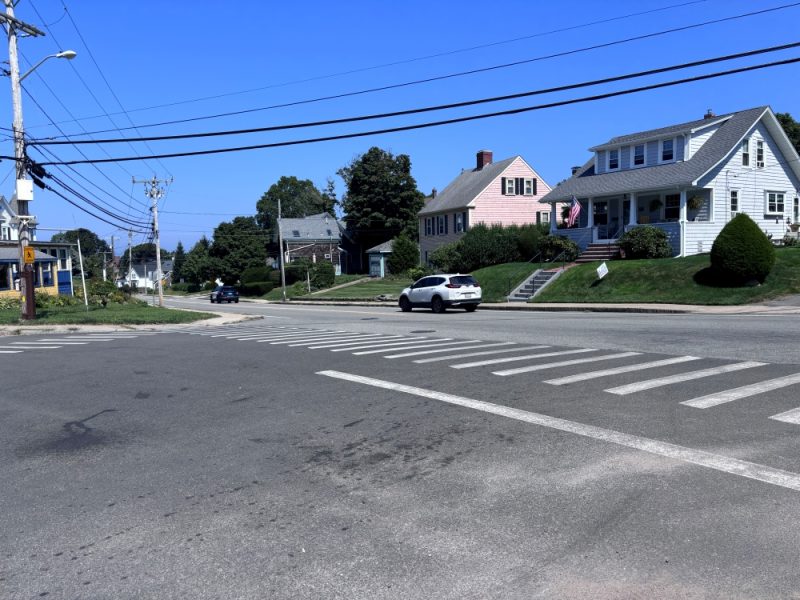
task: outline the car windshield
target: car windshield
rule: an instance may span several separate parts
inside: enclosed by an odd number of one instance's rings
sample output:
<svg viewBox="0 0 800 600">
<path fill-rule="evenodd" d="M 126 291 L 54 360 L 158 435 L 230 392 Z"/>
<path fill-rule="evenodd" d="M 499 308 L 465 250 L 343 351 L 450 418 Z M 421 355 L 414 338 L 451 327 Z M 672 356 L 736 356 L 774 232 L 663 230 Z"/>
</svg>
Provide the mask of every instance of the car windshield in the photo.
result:
<svg viewBox="0 0 800 600">
<path fill-rule="evenodd" d="M 470 275 L 464 275 L 462 276 L 455 276 L 450 278 L 451 283 L 458 285 L 474 285 L 478 282 Z"/>
<path fill-rule="evenodd" d="M 236 289 L 230 286 L 226 286 L 221 288 L 221 291 L 228 292 L 232 292 Z"/>
</svg>

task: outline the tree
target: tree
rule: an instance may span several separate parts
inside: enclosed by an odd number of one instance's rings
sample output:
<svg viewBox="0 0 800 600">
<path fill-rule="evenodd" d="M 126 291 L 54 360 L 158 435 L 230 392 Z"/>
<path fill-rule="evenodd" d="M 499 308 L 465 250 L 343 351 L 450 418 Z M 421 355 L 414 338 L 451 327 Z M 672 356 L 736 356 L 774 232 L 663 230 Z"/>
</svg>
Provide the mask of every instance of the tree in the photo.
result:
<svg viewBox="0 0 800 600">
<path fill-rule="evenodd" d="M 233 221 L 220 223 L 214 231 L 214 238 L 209 251 L 210 258 L 217 260 L 212 266 L 219 271 L 215 274 L 226 283 L 234 283 L 240 279 L 241 275 L 247 268 L 266 264 L 268 235 L 264 230 L 260 228 L 254 217 L 236 217 Z"/>
<path fill-rule="evenodd" d="M 129 270 L 129 256 L 132 255 L 132 260 L 134 265 L 138 265 L 146 263 L 156 262 L 156 245 L 153 243 L 144 243 L 132 247 L 129 252 L 124 252 L 120 258 L 120 272 L 127 274 Z M 172 253 L 161 248 L 161 261 L 171 258 Z"/>
<path fill-rule="evenodd" d="M 800 152 L 800 123 L 794 120 L 789 113 L 777 113 L 776 117 L 782 126 L 788 137 L 799 154 Z"/>
<path fill-rule="evenodd" d="M 390 273 L 397 275 L 406 272 L 410 269 L 419 265 L 420 259 L 418 244 L 403 234 L 394 239 L 392 246 L 392 252 L 387 259 L 387 265 Z"/>
<path fill-rule="evenodd" d="M 87 278 L 102 277 L 103 265 L 111 259 L 109 244 L 93 232 L 84 228 L 80 228 L 56 234 L 51 237 L 51 242 L 68 243 L 76 245 L 72 250 L 73 273 L 80 273 L 80 260 L 77 253 L 77 244 L 79 239 L 84 271 Z"/>
<path fill-rule="evenodd" d="M 182 268 L 184 279 L 191 283 L 201 284 L 209 280 L 211 275 L 211 263 L 209 253 L 211 243 L 204 235 L 192 248 L 186 256 L 186 259 Z"/>
<path fill-rule="evenodd" d="M 173 257 L 172 280 L 174 282 L 179 282 L 183 276 L 183 269 L 186 259 L 186 255 L 182 244 L 179 240 Z"/>
<path fill-rule="evenodd" d="M 293 176 L 283 176 L 267 190 L 257 202 L 255 219 L 260 226 L 271 234 L 276 231 L 276 225 L 278 209 L 278 201 L 281 201 L 281 216 L 285 218 L 300 218 L 310 215 L 325 212 L 333 215 L 335 200 L 335 194 L 332 199 L 327 193 L 320 192 L 310 180 L 300 180 Z"/>
<path fill-rule="evenodd" d="M 394 155 L 377 147 L 373 147 L 337 172 L 344 179 L 347 189 L 342 204 L 348 226 L 355 234 L 357 240 L 364 250 L 404 234 L 412 240 L 418 238 L 418 223 L 417 214 L 424 204 L 424 196 L 417 188 L 417 184 L 411 173 L 411 160 L 407 154 Z"/>
</svg>

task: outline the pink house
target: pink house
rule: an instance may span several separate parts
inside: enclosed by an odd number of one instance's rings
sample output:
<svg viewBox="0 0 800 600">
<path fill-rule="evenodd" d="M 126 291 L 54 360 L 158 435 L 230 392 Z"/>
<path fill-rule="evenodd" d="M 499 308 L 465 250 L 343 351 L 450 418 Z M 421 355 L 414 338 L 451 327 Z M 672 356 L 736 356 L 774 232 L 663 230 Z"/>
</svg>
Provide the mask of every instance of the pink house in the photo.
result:
<svg viewBox="0 0 800 600">
<path fill-rule="evenodd" d="M 477 153 L 476 169 L 463 170 L 440 194 L 433 193 L 419 213 L 419 238 L 421 262 L 428 265 L 430 254 L 441 246 L 458 240 L 468 228 L 479 223 L 508 226 L 550 222 L 550 205 L 539 201 L 551 189 L 520 155 L 493 163 L 492 151 L 482 150 Z"/>
</svg>

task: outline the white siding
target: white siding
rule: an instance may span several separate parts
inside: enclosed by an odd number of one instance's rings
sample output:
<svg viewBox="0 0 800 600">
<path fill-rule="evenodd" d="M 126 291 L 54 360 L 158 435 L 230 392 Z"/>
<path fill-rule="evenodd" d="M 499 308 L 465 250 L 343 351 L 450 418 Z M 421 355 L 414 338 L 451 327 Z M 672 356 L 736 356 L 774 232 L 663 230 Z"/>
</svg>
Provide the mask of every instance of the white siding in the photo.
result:
<svg viewBox="0 0 800 600">
<path fill-rule="evenodd" d="M 690 154 L 693 156 L 711 136 L 718 130 L 719 126 L 715 126 L 700 131 L 692 135 L 689 143 L 690 149 Z"/>
</svg>

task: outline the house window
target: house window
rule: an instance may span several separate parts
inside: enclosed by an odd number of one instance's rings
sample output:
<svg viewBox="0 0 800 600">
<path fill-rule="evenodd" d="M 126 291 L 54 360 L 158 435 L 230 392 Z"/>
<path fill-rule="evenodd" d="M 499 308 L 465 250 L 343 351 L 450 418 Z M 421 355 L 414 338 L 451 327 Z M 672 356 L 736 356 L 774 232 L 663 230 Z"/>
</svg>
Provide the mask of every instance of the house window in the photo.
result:
<svg viewBox="0 0 800 600">
<path fill-rule="evenodd" d="M 10 271 L 9 265 L 3 263 L 0 267 L 0 290 L 6 290 L 10 289 L 11 284 L 10 279 L 11 272 Z"/>
<path fill-rule="evenodd" d="M 444 215 L 438 215 L 437 218 L 437 235 L 444 235 L 446 232 L 446 219 Z"/>
<path fill-rule="evenodd" d="M 429 236 L 433 235 L 433 231 L 432 218 L 425 218 L 425 236 Z"/>
<path fill-rule="evenodd" d="M 67 268 L 67 250 L 65 249 L 59 249 L 59 269 L 64 270 L 68 269 Z"/>
<path fill-rule="evenodd" d="M 664 162 L 672 161 L 674 158 L 674 139 L 668 139 L 666 140 L 662 140 L 661 155 L 661 161 Z"/>
<path fill-rule="evenodd" d="M 643 166 L 645 163 L 645 148 L 644 144 L 634 145 L 633 156 L 633 166 Z"/>
<path fill-rule="evenodd" d="M 749 166 L 750 158 L 750 149 L 749 138 L 745 138 L 742 143 L 742 166 Z"/>
<path fill-rule="evenodd" d="M 42 271 L 42 285 L 48 287 L 53 285 L 52 263 L 46 262 L 48 263 L 42 263 L 41 267 Z"/>
<path fill-rule="evenodd" d="M 537 191 L 537 182 L 535 178 L 524 178 L 524 195 L 529 196 L 536 195 Z"/>
<path fill-rule="evenodd" d="M 612 149 L 614 150 L 609 150 L 608 155 L 608 170 L 615 170 L 619 169 L 619 149 Z"/>
<path fill-rule="evenodd" d="M 544 211 L 538 214 L 542 215 L 541 216 L 541 222 L 544 223 L 548 224 L 550 221 L 550 212 L 546 211 Z"/>
<path fill-rule="evenodd" d="M 515 182 L 514 178 L 503 178 L 504 190 L 504 195 L 515 195 Z"/>
<path fill-rule="evenodd" d="M 458 213 L 454 215 L 454 231 L 457 233 L 462 233 L 464 230 L 463 213 Z"/>
<path fill-rule="evenodd" d="M 764 168 L 764 145 L 762 140 L 758 140 L 756 143 L 756 168 Z"/>
<path fill-rule="evenodd" d="M 534 178 L 524 178 L 520 177 L 514 178 L 505 178 L 501 178 L 501 190 L 503 195 L 511 196 L 522 195 L 531 196 L 536 194 L 537 186 L 537 180 Z"/>
<path fill-rule="evenodd" d="M 765 192 L 766 198 L 766 207 L 765 213 L 769 215 L 775 215 L 779 214 L 782 215 L 784 211 L 784 193 L 780 192 L 768 191 Z"/>
<path fill-rule="evenodd" d="M 735 213 L 739 211 L 739 194 L 738 190 L 730 190 L 730 212 Z"/>
<path fill-rule="evenodd" d="M 665 196 L 665 203 L 664 216 L 666 221 L 676 221 L 679 219 L 680 211 L 680 194 L 670 194 Z"/>
<path fill-rule="evenodd" d="M 10 240 L 10 230 L 8 226 L 4 221 L 0 221 L 0 239 L 6 241 Z"/>
</svg>

